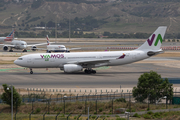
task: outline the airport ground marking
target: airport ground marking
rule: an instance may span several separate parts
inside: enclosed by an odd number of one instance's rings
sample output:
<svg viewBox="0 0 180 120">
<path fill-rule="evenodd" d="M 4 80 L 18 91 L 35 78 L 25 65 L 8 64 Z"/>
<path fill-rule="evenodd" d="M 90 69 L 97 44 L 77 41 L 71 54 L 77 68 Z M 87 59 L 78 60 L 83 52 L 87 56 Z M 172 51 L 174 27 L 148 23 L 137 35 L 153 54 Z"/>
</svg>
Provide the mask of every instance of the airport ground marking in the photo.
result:
<svg viewBox="0 0 180 120">
<path fill-rule="evenodd" d="M 4 72 L 10 70 L 21 69 L 25 69 L 23 68 L 9 68 L 5 69 L 0 69 L 0 72 Z"/>
</svg>

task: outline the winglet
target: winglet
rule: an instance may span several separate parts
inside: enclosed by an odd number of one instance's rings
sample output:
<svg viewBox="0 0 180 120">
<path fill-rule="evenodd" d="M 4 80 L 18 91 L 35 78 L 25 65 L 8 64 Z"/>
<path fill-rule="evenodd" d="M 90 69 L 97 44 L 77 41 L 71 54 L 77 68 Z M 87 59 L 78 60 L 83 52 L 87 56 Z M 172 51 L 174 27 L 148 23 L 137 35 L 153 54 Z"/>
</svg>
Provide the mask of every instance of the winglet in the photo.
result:
<svg viewBox="0 0 180 120">
<path fill-rule="evenodd" d="M 165 33 L 167 28 L 167 26 L 161 26 L 159 27 L 158 27 L 156 31 L 152 34 L 146 42 L 137 49 L 140 50 L 146 50 L 144 49 L 153 50 L 159 50 L 161 46 L 162 42 L 164 38 Z"/>
</svg>

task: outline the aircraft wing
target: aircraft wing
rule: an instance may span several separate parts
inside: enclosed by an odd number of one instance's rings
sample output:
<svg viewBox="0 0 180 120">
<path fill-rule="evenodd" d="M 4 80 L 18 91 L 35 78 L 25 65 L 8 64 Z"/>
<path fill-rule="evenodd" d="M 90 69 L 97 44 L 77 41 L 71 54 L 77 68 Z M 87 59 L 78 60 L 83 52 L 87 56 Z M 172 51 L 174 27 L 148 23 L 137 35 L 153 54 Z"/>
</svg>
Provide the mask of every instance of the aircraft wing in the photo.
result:
<svg viewBox="0 0 180 120">
<path fill-rule="evenodd" d="M 75 61 L 71 61 L 66 64 L 81 64 L 79 65 L 85 64 L 94 65 L 100 63 L 106 63 L 110 61 L 110 59 L 98 59 L 94 60 L 85 60 Z"/>
<path fill-rule="evenodd" d="M 126 55 L 123 53 L 124 54 L 116 58 L 102 59 L 96 59 L 92 60 L 94 59 L 89 60 L 85 60 L 73 61 L 67 62 L 67 64 L 73 64 L 86 65 L 91 65 L 102 64 L 107 63 L 111 60 L 122 59 L 124 59 Z"/>
<path fill-rule="evenodd" d="M 41 43 L 39 44 L 27 45 L 27 47 L 35 46 L 46 45 L 48 44 L 46 43 Z M 55 42 L 51 42 L 49 43 L 53 43 Z"/>
<path fill-rule="evenodd" d="M 72 49 L 67 48 L 68 52 L 70 50 L 78 50 L 82 48 L 70 48 Z"/>
<path fill-rule="evenodd" d="M 7 44 L 9 45 L 5 44 L 0 44 L 0 45 L 10 47 L 15 47 L 15 45 L 11 45 Z"/>
</svg>

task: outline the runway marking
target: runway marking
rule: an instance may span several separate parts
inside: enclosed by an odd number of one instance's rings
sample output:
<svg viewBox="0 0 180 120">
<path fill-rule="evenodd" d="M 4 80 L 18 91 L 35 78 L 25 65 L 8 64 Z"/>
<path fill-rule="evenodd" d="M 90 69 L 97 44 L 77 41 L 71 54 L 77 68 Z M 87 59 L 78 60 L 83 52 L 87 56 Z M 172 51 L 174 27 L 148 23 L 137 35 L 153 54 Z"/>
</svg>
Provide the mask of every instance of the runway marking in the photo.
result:
<svg viewBox="0 0 180 120">
<path fill-rule="evenodd" d="M 103 67 L 96 68 L 95 70 L 100 70 L 109 69 L 111 67 L 107 66 L 103 66 Z"/>
<path fill-rule="evenodd" d="M 6 69 L 0 69 L 0 72 L 2 72 L 10 70 L 21 69 L 25 69 L 23 68 L 10 68 Z"/>
</svg>

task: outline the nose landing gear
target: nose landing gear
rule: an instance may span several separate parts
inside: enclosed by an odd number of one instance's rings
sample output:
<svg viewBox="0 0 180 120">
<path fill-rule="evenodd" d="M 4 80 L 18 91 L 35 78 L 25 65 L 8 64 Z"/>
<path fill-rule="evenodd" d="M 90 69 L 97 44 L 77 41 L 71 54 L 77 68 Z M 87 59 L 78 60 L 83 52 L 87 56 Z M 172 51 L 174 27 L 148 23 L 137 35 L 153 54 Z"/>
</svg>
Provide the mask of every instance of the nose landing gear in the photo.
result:
<svg viewBox="0 0 180 120">
<path fill-rule="evenodd" d="M 96 74 L 96 71 L 92 69 L 86 69 L 83 71 L 87 74 L 92 74 L 90 73 L 95 74 Z"/>
<path fill-rule="evenodd" d="M 33 74 L 32 68 L 30 68 L 30 74 Z"/>
</svg>

